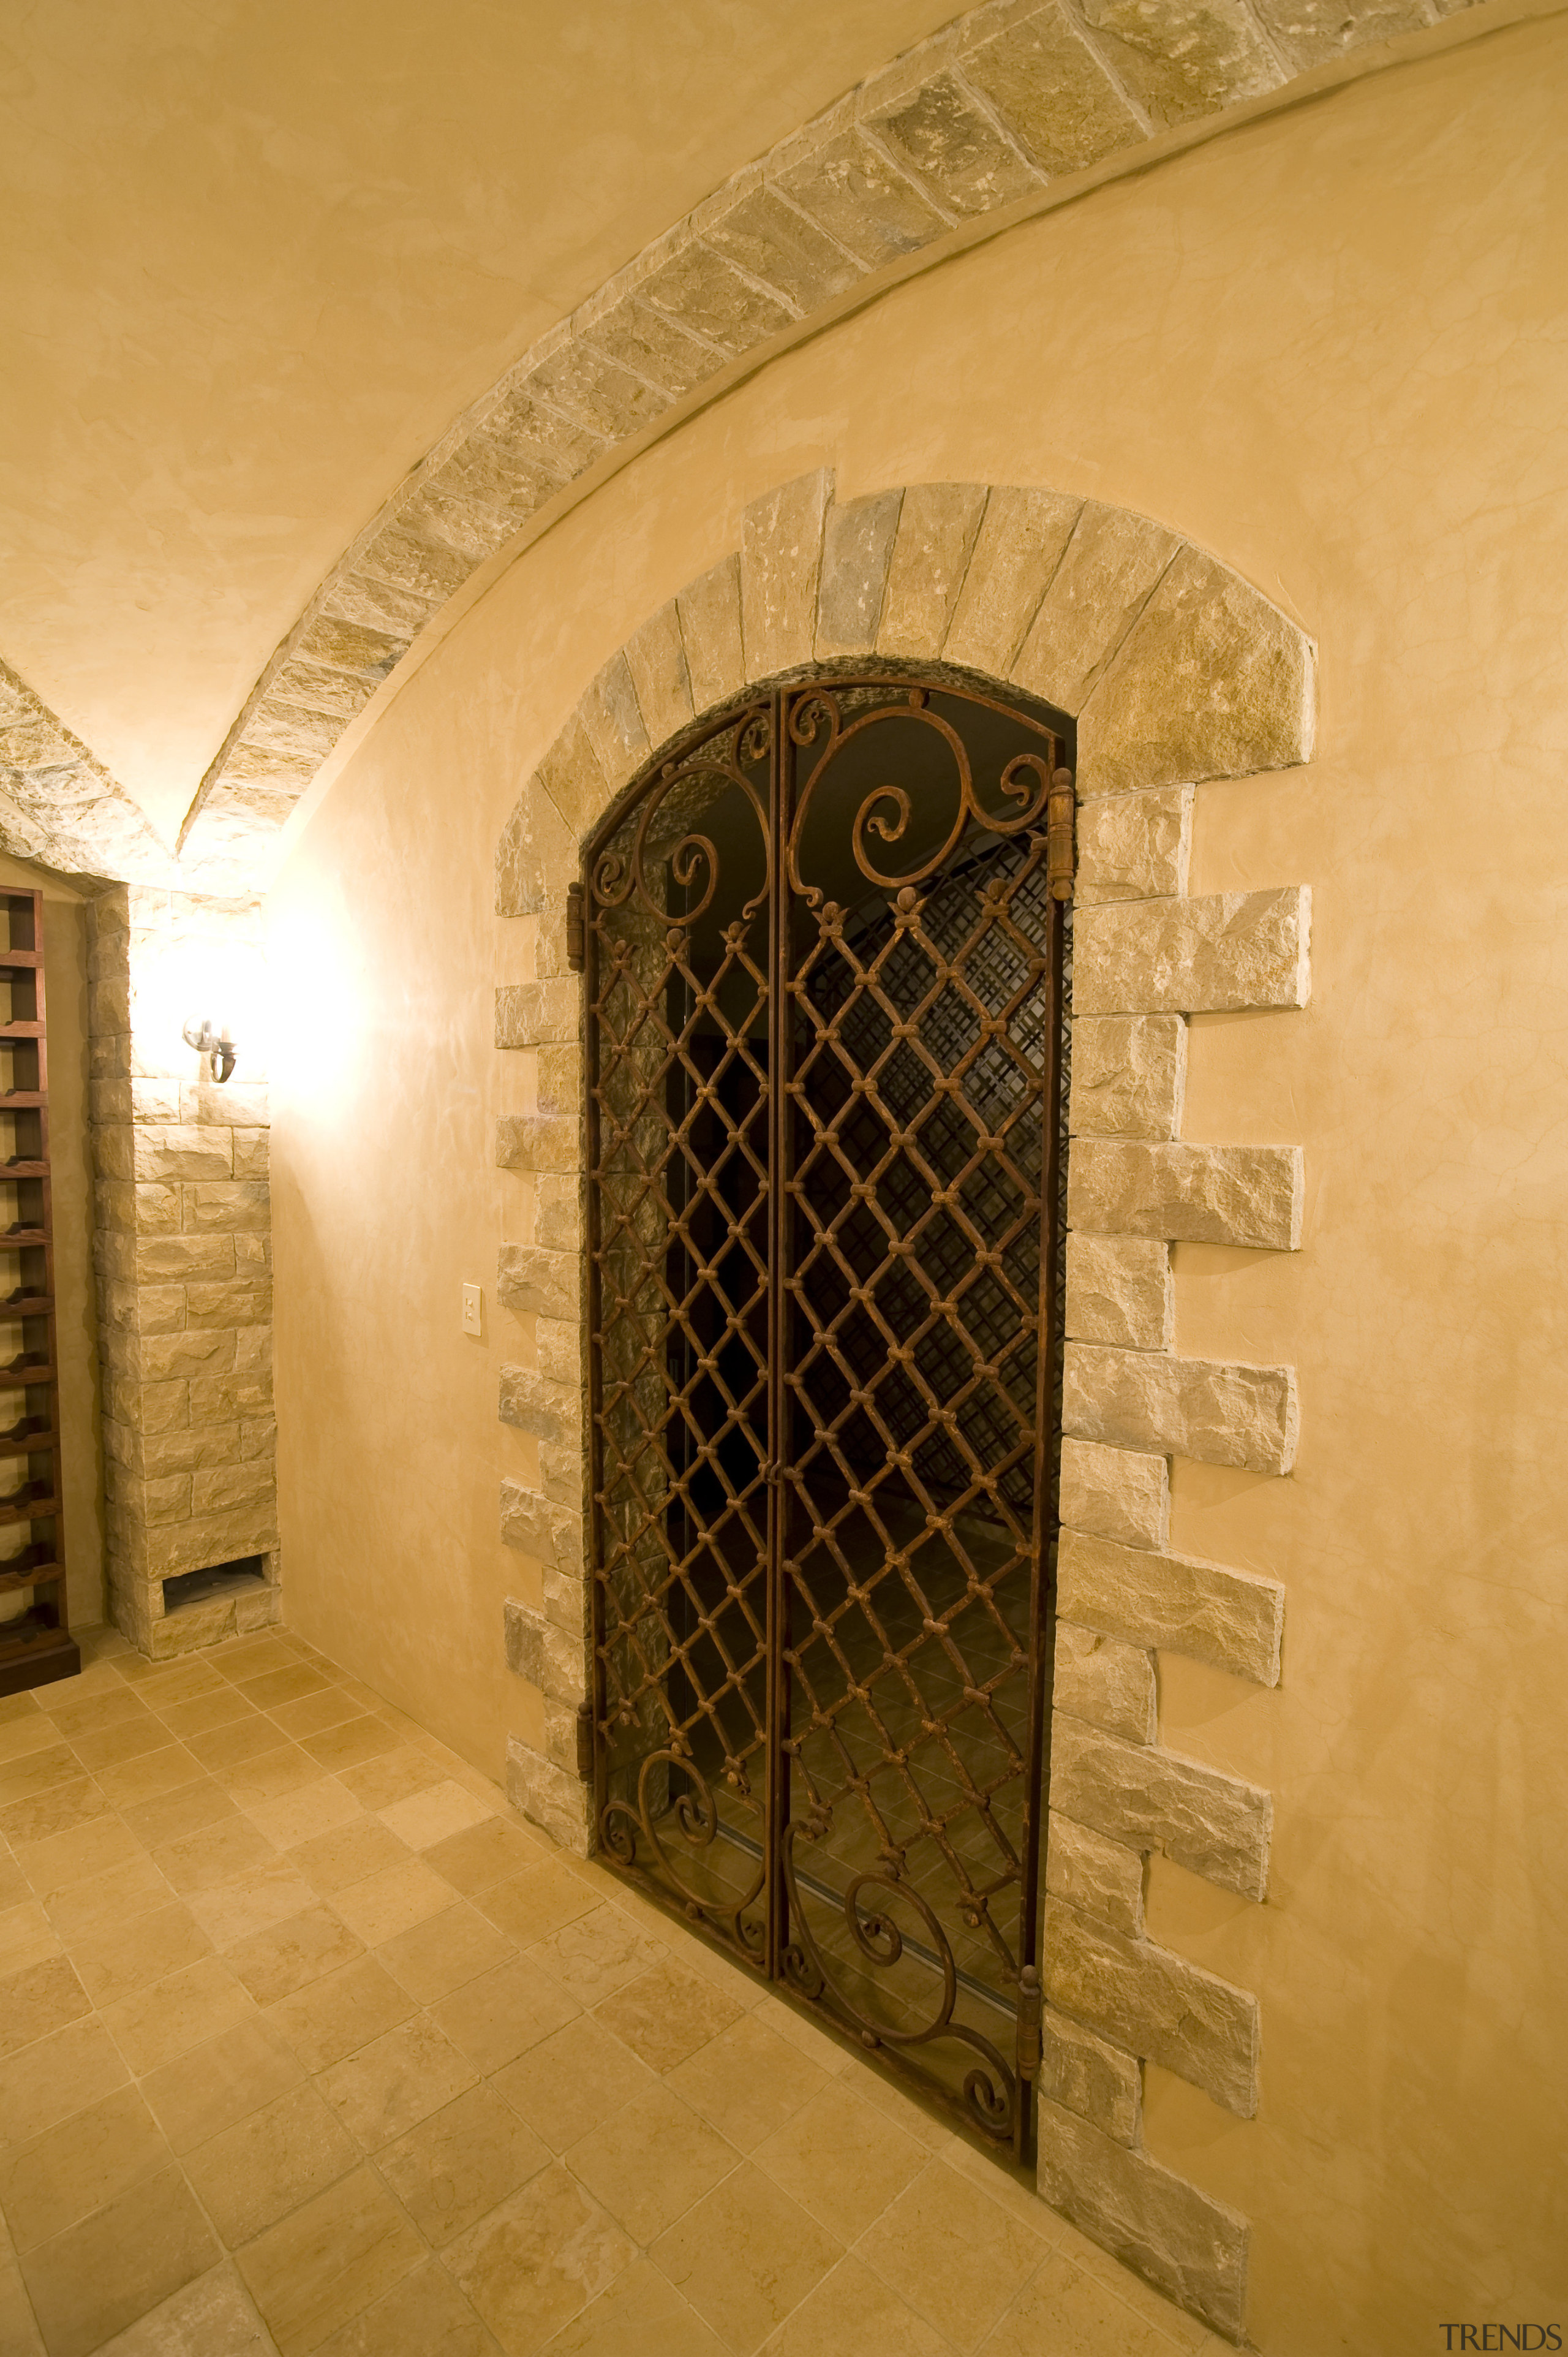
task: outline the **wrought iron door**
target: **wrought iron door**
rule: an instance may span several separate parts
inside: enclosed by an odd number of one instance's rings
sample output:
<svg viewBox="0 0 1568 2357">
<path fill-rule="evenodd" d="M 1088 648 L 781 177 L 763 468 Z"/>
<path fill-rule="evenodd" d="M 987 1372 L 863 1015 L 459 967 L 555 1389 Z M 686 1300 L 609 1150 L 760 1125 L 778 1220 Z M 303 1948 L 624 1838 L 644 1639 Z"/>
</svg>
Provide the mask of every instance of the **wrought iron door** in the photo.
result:
<svg viewBox="0 0 1568 2357">
<path fill-rule="evenodd" d="M 950 684 L 835 677 L 761 695 L 705 729 L 639 784 L 587 847 L 581 932 L 587 1005 L 594 1783 L 600 1848 L 651 1891 L 865 2048 L 903 2064 L 992 2138 L 1026 2149 L 1039 2033 L 1036 1910 L 1053 1617 L 1065 939 L 1071 866 L 1071 786 L 1061 725 Z"/>
</svg>

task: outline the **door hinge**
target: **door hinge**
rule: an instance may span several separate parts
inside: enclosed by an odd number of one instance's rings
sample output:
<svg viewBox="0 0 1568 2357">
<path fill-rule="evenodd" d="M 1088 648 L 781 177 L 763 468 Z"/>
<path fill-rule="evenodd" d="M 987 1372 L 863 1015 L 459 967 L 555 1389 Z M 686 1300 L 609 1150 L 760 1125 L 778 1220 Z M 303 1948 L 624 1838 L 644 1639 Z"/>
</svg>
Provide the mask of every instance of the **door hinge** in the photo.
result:
<svg viewBox="0 0 1568 2357">
<path fill-rule="evenodd" d="M 1064 767 L 1054 770 L 1047 802 L 1047 874 L 1048 897 L 1058 901 L 1071 900 L 1073 889 L 1075 793 L 1073 773 Z"/>
<path fill-rule="evenodd" d="M 569 969 L 575 973 L 584 973 L 585 964 L 585 939 L 584 888 L 580 881 L 568 885 L 566 904 L 565 940 L 566 957 Z"/>
<path fill-rule="evenodd" d="M 1042 2059 L 1042 2025 L 1043 1999 L 1037 1966 L 1026 1965 L 1021 1970 L 1018 1995 L 1016 2046 L 1016 2067 L 1019 2079 L 1032 2082 L 1038 2074 Z"/>
</svg>

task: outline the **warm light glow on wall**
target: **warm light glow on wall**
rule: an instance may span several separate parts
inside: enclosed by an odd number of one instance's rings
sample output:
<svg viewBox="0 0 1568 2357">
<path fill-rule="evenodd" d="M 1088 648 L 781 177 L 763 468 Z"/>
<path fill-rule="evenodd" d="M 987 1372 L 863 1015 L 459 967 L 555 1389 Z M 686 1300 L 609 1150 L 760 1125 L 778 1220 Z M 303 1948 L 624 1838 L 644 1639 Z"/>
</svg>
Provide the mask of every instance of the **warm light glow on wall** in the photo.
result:
<svg viewBox="0 0 1568 2357">
<path fill-rule="evenodd" d="M 333 1101 L 351 1092 L 363 1063 L 367 1031 L 366 990 L 361 963 L 349 954 L 348 930 L 334 922 L 331 911 L 319 908 L 295 908 L 275 921 L 269 938 L 268 965 L 273 1078 L 276 1098 L 309 1115 L 323 1116 Z"/>
</svg>

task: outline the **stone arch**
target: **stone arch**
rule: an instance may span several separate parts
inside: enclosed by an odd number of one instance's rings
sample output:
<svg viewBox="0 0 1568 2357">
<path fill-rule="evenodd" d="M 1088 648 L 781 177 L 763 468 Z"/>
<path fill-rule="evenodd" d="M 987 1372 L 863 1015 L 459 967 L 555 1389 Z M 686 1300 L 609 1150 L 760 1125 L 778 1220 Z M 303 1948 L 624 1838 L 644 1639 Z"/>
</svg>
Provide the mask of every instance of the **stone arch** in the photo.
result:
<svg viewBox="0 0 1568 2357">
<path fill-rule="evenodd" d="M 768 681 L 865 657 L 955 668 L 1026 689 L 1077 718 L 1079 798 L 1058 1652 L 1051 1758 L 1039 2180 L 1045 2198 L 1206 2321 L 1238 2340 L 1244 2328 L 1247 2223 L 1143 2149 L 1142 2068 L 1154 2060 L 1243 2118 L 1256 2110 L 1260 2032 L 1257 2000 L 1149 1939 L 1143 1910 L 1152 1851 L 1258 1904 L 1265 1898 L 1273 1811 L 1266 1790 L 1169 1751 L 1159 1739 L 1155 1663 L 1162 1650 L 1193 1657 L 1268 1687 L 1279 1682 L 1284 1591 L 1278 1581 L 1169 1550 L 1169 1466 L 1173 1455 L 1285 1476 L 1294 1461 L 1298 1412 L 1292 1368 L 1184 1358 L 1176 1349 L 1171 1246 L 1187 1240 L 1289 1252 L 1301 1243 L 1303 1175 L 1299 1147 L 1186 1144 L 1180 1136 L 1187 1017 L 1202 1011 L 1301 1007 L 1308 991 L 1306 888 L 1190 898 L 1187 874 L 1195 792 L 1208 780 L 1273 771 L 1311 759 L 1316 694 L 1314 647 L 1299 629 L 1229 567 L 1151 519 L 1047 489 L 951 483 L 909 485 L 841 505 L 822 471 L 784 485 L 745 511 L 740 547 L 669 600 L 603 665 L 525 786 L 496 850 L 496 902 L 533 972 L 497 991 L 497 1046 L 534 1059 L 533 1111 L 500 1119 L 497 1159 L 529 1178 L 531 1235 L 500 1247 L 499 1298 L 534 1323 L 535 1357 L 502 1369 L 499 1415 L 538 1443 L 538 1478 L 502 1483 L 501 1535 L 538 1566 L 542 1605 L 507 1607 L 508 1659 L 543 1695 L 543 1746 L 510 1745 L 509 1786 L 517 1806 L 576 1849 L 588 1845 L 580 1734 L 591 1683 L 584 1550 L 580 1340 L 580 986 L 566 964 L 566 909 L 583 839 L 651 760 L 708 711 Z"/>
</svg>

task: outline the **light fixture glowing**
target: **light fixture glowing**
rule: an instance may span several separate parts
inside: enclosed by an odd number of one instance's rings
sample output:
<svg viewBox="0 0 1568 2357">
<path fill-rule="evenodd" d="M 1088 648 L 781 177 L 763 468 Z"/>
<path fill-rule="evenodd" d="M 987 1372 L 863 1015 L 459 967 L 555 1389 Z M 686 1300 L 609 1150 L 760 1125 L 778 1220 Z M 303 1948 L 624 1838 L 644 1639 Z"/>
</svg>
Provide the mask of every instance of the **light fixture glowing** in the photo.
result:
<svg viewBox="0 0 1568 2357">
<path fill-rule="evenodd" d="M 237 1061 L 237 1044 L 228 1034 L 227 1025 L 216 1029 L 209 1017 L 184 1024 L 182 1035 L 188 1046 L 208 1058 L 213 1082 L 220 1083 L 230 1081 Z"/>
</svg>

